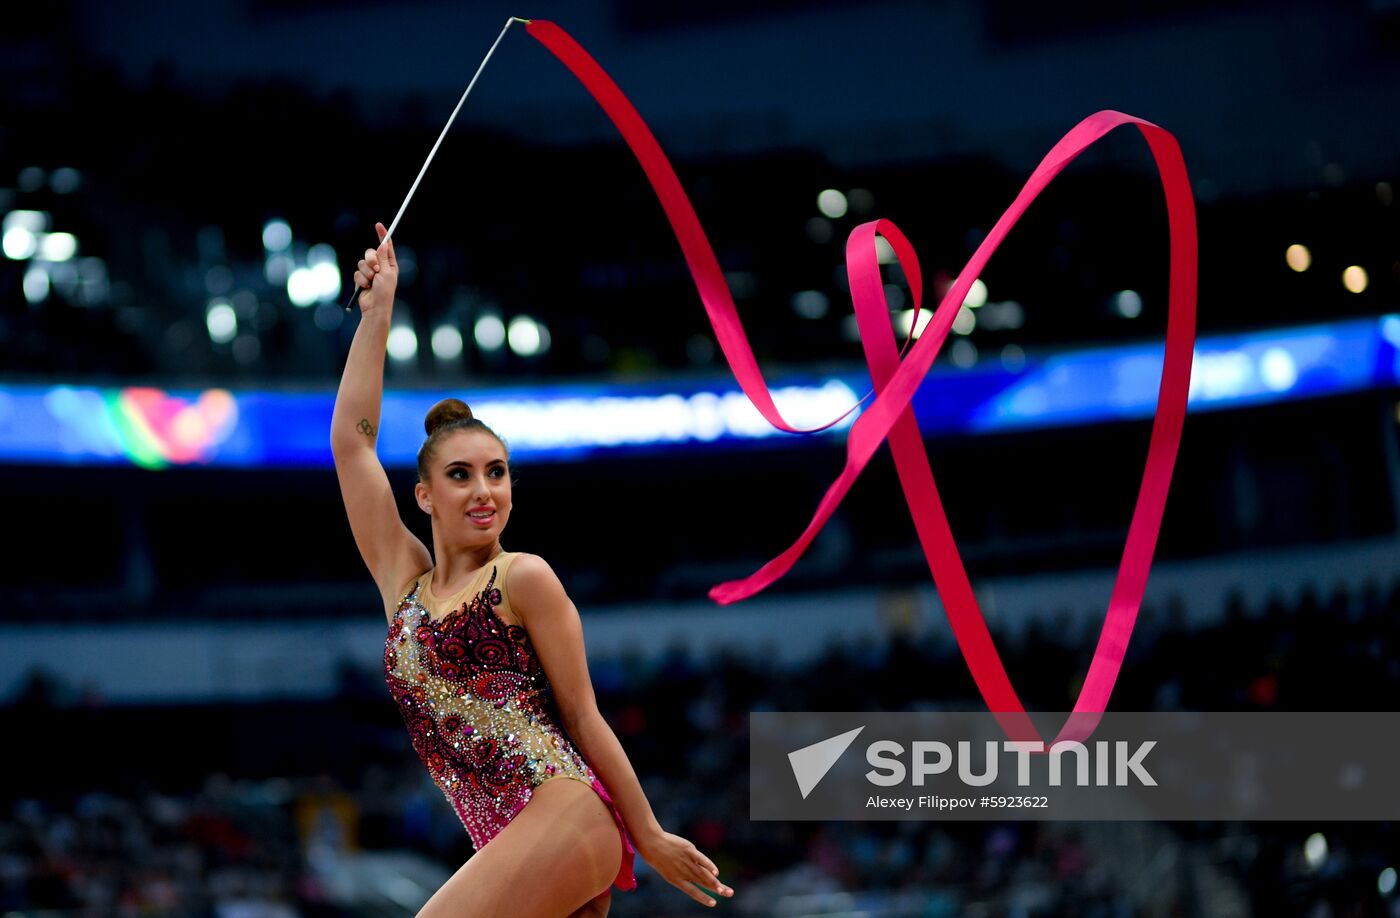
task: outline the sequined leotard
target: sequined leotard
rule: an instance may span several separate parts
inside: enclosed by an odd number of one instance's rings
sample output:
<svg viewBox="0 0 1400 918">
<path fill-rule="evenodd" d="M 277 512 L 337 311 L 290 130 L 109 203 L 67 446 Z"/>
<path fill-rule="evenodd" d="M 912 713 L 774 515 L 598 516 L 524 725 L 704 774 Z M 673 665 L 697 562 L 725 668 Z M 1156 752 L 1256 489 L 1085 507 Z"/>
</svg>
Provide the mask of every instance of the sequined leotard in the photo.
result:
<svg viewBox="0 0 1400 918">
<path fill-rule="evenodd" d="M 440 619 L 432 617 L 427 606 L 435 603 L 430 590 L 431 569 L 417 578 L 394 613 L 386 640 L 384 660 L 386 681 L 408 727 L 412 745 L 467 830 L 477 851 L 482 848 L 521 811 L 538 785 L 557 777 L 573 778 L 591 786 L 610 809 L 622 837 L 623 858 L 613 885 L 624 891 L 635 888 L 634 850 L 614 801 L 559 725 L 557 702 L 524 627 L 514 623 L 505 588 L 505 572 L 516 553 L 502 552 L 492 559 L 454 600 L 454 609 Z"/>
</svg>

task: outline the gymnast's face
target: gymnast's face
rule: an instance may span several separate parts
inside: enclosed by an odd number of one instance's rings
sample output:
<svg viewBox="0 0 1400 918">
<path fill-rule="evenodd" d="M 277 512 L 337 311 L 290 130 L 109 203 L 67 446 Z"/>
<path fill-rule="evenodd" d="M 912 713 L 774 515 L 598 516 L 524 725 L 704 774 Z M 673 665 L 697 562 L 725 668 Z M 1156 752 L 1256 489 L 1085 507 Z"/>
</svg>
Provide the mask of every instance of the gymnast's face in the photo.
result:
<svg viewBox="0 0 1400 918">
<path fill-rule="evenodd" d="M 419 484 L 416 489 L 420 506 L 432 516 L 435 526 L 447 542 L 475 547 L 488 546 L 498 539 L 508 520 L 512 503 L 510 474 L 505 449 L 497 439 L 484 431 L 470 430 L 453 433 L 440 443 L 434 460 L 428 485 Z"/>
</svg>

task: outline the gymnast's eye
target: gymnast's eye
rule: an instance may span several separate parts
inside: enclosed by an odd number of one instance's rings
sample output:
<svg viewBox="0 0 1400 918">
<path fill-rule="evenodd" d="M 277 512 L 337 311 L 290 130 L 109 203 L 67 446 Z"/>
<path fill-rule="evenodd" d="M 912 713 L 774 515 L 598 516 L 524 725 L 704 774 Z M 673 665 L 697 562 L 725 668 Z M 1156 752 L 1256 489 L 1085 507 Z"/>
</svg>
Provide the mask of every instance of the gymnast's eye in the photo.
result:
<svg viewBox="0 0 1400 918">
<path fill-rule="evenodd" d="M 494 466 L 490 473 L 492 477 L 500 478 L 505 476 L 505 468 L 502 466 Z"/>
</svg>

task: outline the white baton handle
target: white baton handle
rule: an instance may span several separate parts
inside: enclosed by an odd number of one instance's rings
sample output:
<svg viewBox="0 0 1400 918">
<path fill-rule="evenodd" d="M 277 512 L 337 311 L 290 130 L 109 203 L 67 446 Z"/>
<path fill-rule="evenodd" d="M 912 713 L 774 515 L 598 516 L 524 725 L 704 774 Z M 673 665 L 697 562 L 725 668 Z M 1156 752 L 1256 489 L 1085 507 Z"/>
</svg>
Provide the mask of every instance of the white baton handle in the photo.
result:
<svg viewBox="0 0 1400 918">
<path fill-rule="evenodd" d="M 510 17 L 485 56 L 478 69 L 462 95 L 419 172 L 379 246 L 391 238 L 408 204 L 427 170 L 459 111 L 484 69 L 498 45 L 512 24 L 516 22 L 526 23 L 530 21 L 516 17 Z M 357 287 L 345 307 L 348 311 L 353 307 L 356 298 L 364 288 Z"/>
</svg>

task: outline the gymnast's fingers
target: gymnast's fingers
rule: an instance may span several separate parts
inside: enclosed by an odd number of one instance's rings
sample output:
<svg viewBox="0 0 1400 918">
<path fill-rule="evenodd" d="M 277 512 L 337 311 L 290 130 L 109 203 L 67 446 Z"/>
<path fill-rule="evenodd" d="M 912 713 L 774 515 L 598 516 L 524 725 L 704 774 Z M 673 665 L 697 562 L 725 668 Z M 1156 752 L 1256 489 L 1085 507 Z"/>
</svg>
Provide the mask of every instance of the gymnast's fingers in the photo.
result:
<svg viewBox="0 0 1400 918">
<path fill-rule="evenodd" d="M 717 875 L 710 875 L 706 874 L 700 884 L 707 890 L 711 890 L 720 895 L 727 897 L 732 897 L 733 893 L 732 889 L 721 882 Z"/>
<path fill-rule="evenodd" d="M 366 277 L 362 270 L 357 270 L 354 275 L 354 283 L 357 288 L 364 289 L 369 289 L 371 285 L 370 279 Z"/>
<path fill-rule="evenodd" d="M 714 906 L 715 900 L 698 887 L 691 880 L 685 880 L 673 884 L 699 903 L 708 906 Z"/>
<path fill-rule="evenodd" d="M 732 890 L 719 881 L 717 874 L 697 865 L 695 877 L 692 881 L 707 891 L 711 891 L 720 895 L 732 896 Z"/>
<path fill-rule="evenodd" d="M 376 223 L 376 229 L 381 240 L 381 245 L 385 251 L 385 262 L 390 269 L 397 269 L 397 262 L 392 238 L 386 238 L 387 232 L 382 223 Z"/>
<path fill-rule="evenodd" d="M 704 869 L 708 871 L 713 875 L 718 876 L 718 868 L 710 859 L 697 849 L 694 852 L 697 863 Z"/>
<path fill-rule="evenodd" d="M 702 871 L 698 871 L 696 875 L 688 881 L 695 886 L 700 894 L 702 899 L 711 898 L 718 892 L 716 883 L 713 877 L 708 876 Z M 711 904 L 709 901 L 704 904 Z"/>
</svg>

